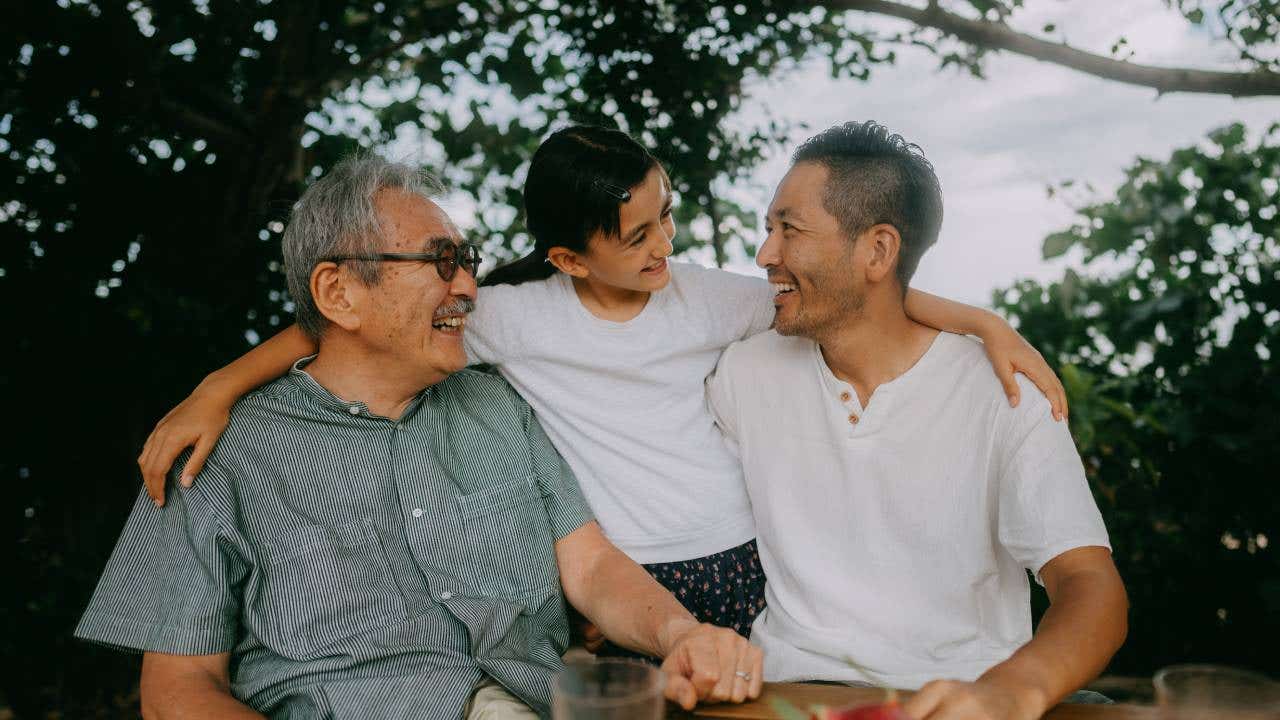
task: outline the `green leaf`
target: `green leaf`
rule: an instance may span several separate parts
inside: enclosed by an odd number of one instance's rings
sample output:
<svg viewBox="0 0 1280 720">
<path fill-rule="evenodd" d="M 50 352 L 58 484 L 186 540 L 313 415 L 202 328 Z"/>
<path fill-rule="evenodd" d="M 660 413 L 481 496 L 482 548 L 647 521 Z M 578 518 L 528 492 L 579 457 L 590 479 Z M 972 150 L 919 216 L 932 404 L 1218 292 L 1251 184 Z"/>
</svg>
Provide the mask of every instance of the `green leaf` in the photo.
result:
<svg viewBox="0 0 1280 720">
<path fill-rule="evenodd" d="M 1042 255 L 1044 259 L 1051 259 L 1059 257 L 1065 254 L 1079 239 L 1072 231 L 1064 231 L 1049 235 L 1044 241 L 1042 247 Z"/>
</svg>

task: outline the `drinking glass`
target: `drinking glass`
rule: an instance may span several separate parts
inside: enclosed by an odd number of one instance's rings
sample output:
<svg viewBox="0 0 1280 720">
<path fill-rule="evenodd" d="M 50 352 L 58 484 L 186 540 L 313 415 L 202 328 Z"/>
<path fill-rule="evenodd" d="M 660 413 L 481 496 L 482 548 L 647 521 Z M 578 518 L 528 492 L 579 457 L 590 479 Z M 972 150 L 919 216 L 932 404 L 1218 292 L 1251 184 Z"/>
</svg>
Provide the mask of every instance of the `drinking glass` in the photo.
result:
<svg viewBox="0 0 1280 720">
<path fill-rule="evenodd" d="M 621 659 L 600 659 L 593 661 L 568 663 L 565 670 L 555 677 L 552 684 L 552 717 L 556 720 L 662 720 L 665 709 L 664 695 L 665 677 L 653 666 L 643 662 Z"/>
<path fill-rule="evenodd" d="M 1280 719 L 1280 684 L 1258 673 L 1226 667 L 1210 665 L 1179 665 L 1161 669 L 1154 677 L 1156 701 L 1160 709 L 1161 720 L 1200 720 L 1204 719 L 1275 720 Z"/>
</svg>

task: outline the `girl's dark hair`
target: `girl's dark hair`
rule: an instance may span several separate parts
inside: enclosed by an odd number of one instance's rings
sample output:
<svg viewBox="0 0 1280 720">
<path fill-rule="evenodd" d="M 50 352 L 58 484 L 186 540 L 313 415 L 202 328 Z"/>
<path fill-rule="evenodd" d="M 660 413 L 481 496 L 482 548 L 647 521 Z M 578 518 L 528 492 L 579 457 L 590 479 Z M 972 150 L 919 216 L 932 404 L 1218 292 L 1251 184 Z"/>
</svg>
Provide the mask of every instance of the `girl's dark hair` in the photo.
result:
<svg viewBox="0 0 1280 720">
<path fill-rule="evenodd" d="M 588 240 L 598 231 L 610 237 L 619 233 L 620 205 L 630 199 L 630 189 L 640 184 L 658 162 L 646 149 L 624 132 L 600 127 L 578 125 L 561 129 L 547 137 L 533 155 L 524 188 L 525 223 L 534 240 L 534 250 L 524 257 L 492 270 L 482 280 L 480 285 L 515 284 L 551 277 L 558 270 L 546 260 L 551 247 L 561 246 L 578 253 L 586 252 Z"/>
</svg>

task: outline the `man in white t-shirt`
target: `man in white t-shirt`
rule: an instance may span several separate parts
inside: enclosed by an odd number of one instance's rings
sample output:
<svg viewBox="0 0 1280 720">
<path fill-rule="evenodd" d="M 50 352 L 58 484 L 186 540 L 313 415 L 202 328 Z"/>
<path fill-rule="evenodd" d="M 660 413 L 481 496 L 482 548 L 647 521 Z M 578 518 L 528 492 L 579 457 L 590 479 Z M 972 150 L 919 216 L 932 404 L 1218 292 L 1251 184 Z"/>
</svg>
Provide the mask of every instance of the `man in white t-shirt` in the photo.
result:
<svg viewBox="0 0 1280 720">
<path fill-rule="evenodd" d="M 1110 556 L 1108 537 L 1065 422 L 1054 422 L 1047 401 L 1024 382 L 1023 402 L 1011 408 L 977 341 L 920 326 L 903 312 L 903 295 L 923 253 L 936 240 L 942 217 L 941 191 L 933 169 L 917 148 L 875 123 L 848 124 L 825 131 L 800 147 L 769 208 L 767 240 L 756 258 L 777 288 L 775 329 L 729 347 L 709 385 L 709 401 L 720 425 L 740 452 L 757 526 L 768 607 L 753 625 L 752 639 L 765 650 L 767 680 L 821 679 L 920 689 L 904 706 L 915 718 L 1031 720 L 1097 675 L 1119 647 L 1126 632 L 1127 595 Z M 1027 571 L 1046 587 L 1051 605 L 1033 637 Z"/>
</svg>

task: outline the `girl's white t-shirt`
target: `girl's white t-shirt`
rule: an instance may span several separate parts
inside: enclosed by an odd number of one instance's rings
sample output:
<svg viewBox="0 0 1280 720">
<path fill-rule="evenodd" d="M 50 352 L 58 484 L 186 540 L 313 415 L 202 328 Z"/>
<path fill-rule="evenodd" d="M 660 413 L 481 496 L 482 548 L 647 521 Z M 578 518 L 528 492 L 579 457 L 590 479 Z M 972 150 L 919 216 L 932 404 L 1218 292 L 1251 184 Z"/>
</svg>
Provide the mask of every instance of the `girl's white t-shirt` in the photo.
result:
<svg viewBox="0 0 1280 720">
<path fill-rule="evenodd" d="M 715 424 L 705 401 L 704 384 L 727 345 L 770 328 L 774 314 L 771 286 L 766 280 L 672 261 L 670 284 L 653 294 L 640 314 L 626 323 L 598 319 L 581 304 L 566 274 L 516 285 L 483 287 L 464 334 L 469 362 L 492 364 L 533 407 L 542 425 L 578 479 L 589 503 L 608 538 L 638 563 L 661 563 L 699 558 L 738 546 L 756 536 L 739 460 Z"/>
</svg>

